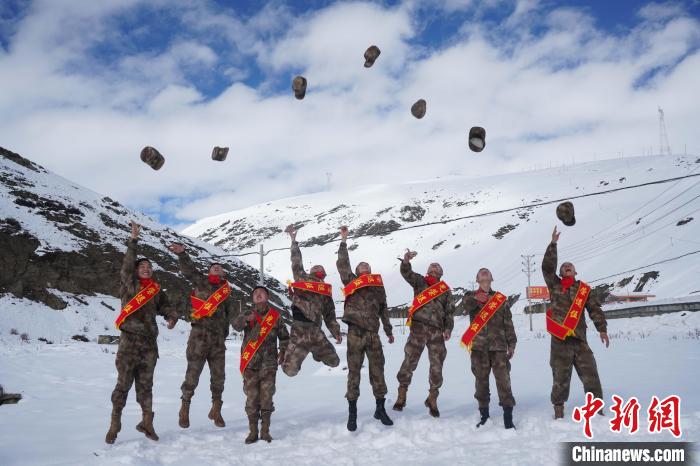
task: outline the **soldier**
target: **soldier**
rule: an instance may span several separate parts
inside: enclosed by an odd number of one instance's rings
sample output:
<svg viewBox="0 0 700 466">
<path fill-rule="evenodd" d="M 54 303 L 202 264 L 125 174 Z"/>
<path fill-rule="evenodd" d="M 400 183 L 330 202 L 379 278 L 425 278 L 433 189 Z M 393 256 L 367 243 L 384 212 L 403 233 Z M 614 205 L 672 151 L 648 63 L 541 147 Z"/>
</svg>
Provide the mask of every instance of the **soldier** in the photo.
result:
<svg viewBox="0 0 700 466">
<path fill-rule="evenodd" d="M 336 318 L 331 285 L 324 283 L 326 275 L 325 269 L 320 265 L 314 265 L 307 274 L 304 270 L 301 253 L 296 238 L 296 230 L 290 225 L 286 230 L 291 239 L 291 255 L 292 269 L 295 282 L 290 284 L 290 289 L 292 293 L 292 313 L 293 321 L 291 329 L 291 340 L 282 367 L 285 374 L 292 377 L 298 373 L 305 358 L 310 351 L 314 359 L 323 363 L 330 367 L 338 367 L 340 360 L 334 348 L 321 329 L 322 319 L 338 344 L 342 343 L 342 338 L 339 325 Z"/>
<path fill-rule="evenodd" d="M 357 427 L 357 400 L 359 396 L 360 373 L 366 353 L 369 365 L 369 376 L 376 402 L 374 417 L 387 426 L 394 425 L 385 410 L 385 397 L 387 390 L 384 375 L 384 357 L 381 341 L 378 334 L 380 319 L 390 344 L 394 342 L 391 325 L 388 314 L 386 295 L 381 276 L 377 274 L 371 274 L 371 266 L 365 262 L 358 263 L 353 274 L 349 259 L 347 244 L 348 228 L 344 226 L 340 228 L 341 240 L 336 265 L 342 281 L 345 286 L 343 290 L 345 298 L 344 313 L 342 319 L 348 326 L 347 346 L 348 379 L 346 397 L 349 403 L 348 431 L 355 431 Z"/>
<path fill-rule="evenodd" d="M 410 261 L 416 256 L 416 252 L 407 250 L 400 266 L 400 273 L 413 289 L 414 299 L 406 322 L 410 327 L 410 333 L 404 349 L 405 357 L 397 376 L 399 382 L 398 397 L 393 407 L 395 411 L 402 411 L 405 406 L 407 391 L 423 350 L 427 346 L 430 365 L 429 374 L 430 391 L 424 403 L 433 417 L 439 417 L 440 413 L 437 406 L 437 398 L 443 381 L 442 368 L 446 355 L 445 341 L 449 340 L 454 324 L 454 302 L 449 286 L 442 280 L 443 270 L 439 263 L 431 263 L 425 276 L 413 272 Z"/>
<path fill-rule="evenodd" d="M 131 221 L 131 235 L 120 273 L 120 291 L 122 310 L 115 323 L 116 327 L 121 331 L 115 362 L 118 373 L 117 382 L 111 397 L 113 407 L 110 426 L 105 439 L 106 443 L 113 444 L 121 427 L 121 415 L 132 384 L 136 383 L 136 398 L 142 409 L 142 421 L 135 427 L 138 431 L 144 433 L 147 438 L 157 441 L 159 438 L 153 427 L 152 392 L 153 376 L 158 356 L 156 314 L 166 317 L 168 330 L 174 328 L 178 315 L 157 283 L 152 279 L 153 271 L 150 261 L 144 258 L 136 259 L 136 249 L 141 225 Z"/>
<path fill-rule="evenodd" d="M 608 347 L 609 342 L 606 319 L 595 295 L 591 293 L 590 285 L 575 279 L 576 269 L 572 263 L 564 262 L 559 269 L 560 277 L 556 275 L 557 265 L 557 244 L 560 234 L 555 227 L 542 263 L 542 272 L 551 297 L 551 308 L 547 310 L 546 317 L 547 330 L 551 335 L 550 365 L 552 369 L 553 381 L 551 399 L 554 409 L 554 419 L 564 418 L 564 404 L 568 399 L 573 366 L 583 383 L 585 392 L 591 392 L 595 397 L 602 398 L 602 389 L 593 352 L 587 343 L 585 318 L 581 318 L 585 307 L 594 323 L 602 342 Z"/>
<path fill-rule="evenodd" d="M 272 438 L 269 431 L 271 414 L 274 410 L 273 397 L 276 388 L 275 383 L 277 367 L 284 359 L 289 339 L 289 334 L 278 312 L 269 305 L 269 290 L 263 286 L 258 286 L 252 291 L 253 308 L 235 318 L 233 325 L 236 330 L 244 332 L 244 339 L 241 349 L 241 359 L 240 368 L 243 379 L 243 389 L 247 398 L 245 408 L 249 421 L 249 433 L 245 440 L 246 445 L 258 441 L 258 422 L 261 418 L 260 439 L 271 442 Z"/>
<path fill-rule="evenodd" d="M 492 370 L 494 374 L 500 405 L 503 409 L 504 425 L 506 429 L 514 428 L 512 414 L 515 403 L 511 389 L 510 370 L 510 359 L 513 357 L 517 340 L 512 320 L 512 316 L 506 295 L 491 289 L 493 277 L 489 269 L 483 268 L 478 271 L 476 278 L 480 288 L 475 292 L 466 292 L 459 309 L 470 316 L 470 325 L 460 342 L 470 350 L 471 368 L 475 378 L 475 393 L 474 397 L 477 401 L 481 419 L 477 427 L 483 426 L 489 417 L 489 407 L 490 397 L 489 378 Z"/>
<path fill-rule="evenodd" d="M 193 284 L 194 289 L 190 297 L 193 309 L 191 329 L 186 350 L 187 368 L 184 381 L 181 387 L 182 392 L 178 423 L 181 428 L 188 428 L 191 399 L 198 384 L 200 375 L 206 362 L 210 369 L 210 386 L 212 397 L 212 406 L 208 415 L 217 427 L 226 427 L 221 413 L 225 376 L 225 340 L 229 332 L 229 326 L 235 316 L 234 302 L 231 297 L 231 287 L 225 277 L 225 272 L 221 264 L 211 263 L 207 277 L 197 271 L 183 244 L 174 243 L 168 248 L 178 256 L 181 273 Z"/>
</svg>

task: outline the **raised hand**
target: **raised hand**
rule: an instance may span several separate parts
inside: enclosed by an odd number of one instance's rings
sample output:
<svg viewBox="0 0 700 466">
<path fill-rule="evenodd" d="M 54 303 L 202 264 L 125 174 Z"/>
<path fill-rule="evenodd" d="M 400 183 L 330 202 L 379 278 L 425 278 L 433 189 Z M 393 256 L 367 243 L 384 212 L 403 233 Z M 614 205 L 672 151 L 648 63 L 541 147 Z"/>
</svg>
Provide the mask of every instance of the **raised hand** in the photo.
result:
<svg viewBox="0 0 700 466">
<path fill-rule="evenodd" d="M 404 261 L 408 261 L 407 262 L 411 260 L 415 257 L 417 256 L 417 252 L 413 251 L 410 251 L 407 247 L 406 252 L 404 255 Z"/>
<path fill-rule="evenodd" d="M 179 243 L 172 243 L 168 248 L 170 251 L 177 255 L 182 254 L 185 250 L 185 248 L 183 244 Z"/>
<path fill-rule="evenodd" d="M 551 238 L 553 243 L 557 243 L 558 240 L 560 235 L 560 232 L 557 231 L 557 227 L 555 225 Z"/>
<path fill-rule="evenodd" d="M 131 231 L 131 238 L 134 239 L 138 238 L 139 234 L 141 230 L 142 226 L 134 221 L 130 221 Z"/>
<path fill-rule="evenodd" d="M 295 241 L 296 239 L 297 230 L 296 229 L 293 225 L 288 225 L 285 230 L 286 233 L 288 233 L 292 241 Z"/>
<path fill-rule="evenodd" d="M 346 226 L 341 226 L 340 229 L 341 240 L 344 242 L 347 240 L 348 234 L 348 227 Z"/>
</svg>

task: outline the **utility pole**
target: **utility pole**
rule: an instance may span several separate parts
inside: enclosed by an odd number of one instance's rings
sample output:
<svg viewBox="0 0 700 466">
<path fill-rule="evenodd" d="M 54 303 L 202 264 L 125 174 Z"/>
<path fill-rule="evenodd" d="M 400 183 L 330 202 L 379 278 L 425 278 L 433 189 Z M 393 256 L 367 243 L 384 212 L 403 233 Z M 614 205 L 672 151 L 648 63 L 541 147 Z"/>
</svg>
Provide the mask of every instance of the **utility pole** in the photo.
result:
<svg viewBox="0 0 700 466">
<path fill-rule="evenodd" d="M 471 290 L 473 293 L 476 289 L 477 282 L 473 281 L 470 281 L 469 283 L 471 286 Z"/>
<path fill-rule="evenodd" d="M 261 286 L 265 286 L 264 282 L 265 282 L 264 261 L 264 247 L 262 243 L 260 245 L 260 253 L 259 251 L 260 259 L 260 284 Z"/>
<path fill-rule="evenodd" d="M 527 274 L 528 284 L 528 288 L 526 292 L 528 302 L 529 314 L 529 321 L 530 331 L 533 331 L 532 312 L 532 302 L 530 296 L 529 290 L 531 286 L 531 275 L 533 271 L 534 265 L 532 261 L 534 254 L 532 255 L 520 255 L 523 259 L 523 266 L 525 267 L 522 271 Z"/>
</svg>

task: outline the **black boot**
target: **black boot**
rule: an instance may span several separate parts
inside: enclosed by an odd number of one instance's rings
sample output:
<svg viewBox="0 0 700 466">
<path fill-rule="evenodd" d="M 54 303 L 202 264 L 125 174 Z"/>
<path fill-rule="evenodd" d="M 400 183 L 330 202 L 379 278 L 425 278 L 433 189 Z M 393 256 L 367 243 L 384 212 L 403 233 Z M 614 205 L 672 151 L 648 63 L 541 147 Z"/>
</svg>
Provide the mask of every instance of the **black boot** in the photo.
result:
<svg viewBox="0 0 700 466">
<path fill-rule="evenodd" d="M 505 429 L 514 429 L 515 427 L 513 423 L 512 413 L 513 411 L 513 407 L 503 407 L 503 413 L 504 423 Z"/>
<path fill-rule="evenodd" d="M 357 400 L 348 400 L 349 408 L 349 413 L 347 425 L 347 429 L 353 433 L 357 428 Z"/>
<path fill-rule="evenodd" d="M 489 408 L 487 407 L 485 408 L 479 408 L 479 410 L 481 417 L 480 421 L 476 426 L 477 428 L 485 424 L 490 416 L 489 415 Z"/>
<path fill-rule="evenodd" d="M 381 421 L 382 425 L 389 426 L 393 425 L 393 421 L 389 418 L 385 410 L 385 398 L 376 399 L 376 409 L 374 414 L 374 418 Z"/>
</svg>

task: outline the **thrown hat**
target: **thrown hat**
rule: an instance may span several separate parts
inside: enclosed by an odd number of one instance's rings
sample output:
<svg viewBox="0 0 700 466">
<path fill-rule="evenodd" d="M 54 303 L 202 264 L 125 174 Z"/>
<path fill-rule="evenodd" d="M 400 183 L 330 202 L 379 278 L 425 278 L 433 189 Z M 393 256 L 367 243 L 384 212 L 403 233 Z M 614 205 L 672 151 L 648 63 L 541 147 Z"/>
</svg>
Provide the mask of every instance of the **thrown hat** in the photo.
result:
<svg viewBox="0 0 700 466">
<path fill-rule="evenodd" d="M 574 212 L 574 207 L 572 203 L 567 201 L 558 205 L 556 210 L 556 214 L 559 219 L 567 226 L 572 226 L 576 223 Z"/>
<path fill-rule="evenodd" d="M 426 112 L 427 103 L 424 99 L 420 99 L 414 103 L 411 108 L 411 112 L 414 117 L 418 119 L 422 119 Z"/>
<path fill-rule="evenodd" d="M 480 152 L 484 149 L 486 144 L 485 139 L 486 134 L 485 129 L 481 127 L 475 126 L 470 129 L 468 139 L 469 147 L 472 151 L 476 152 Z"/>
<path fill-rule="evenodd" d="M 141 152 L 140 157 L 142 161 L 150 166 L 155 170 L 159 170 L 163 166 L 164 162 L 164 157 L 160 154 L 158 150 L 150 146 L 146 146 Z"/>
<path fill-rule="evenodd" d="M 364 67 L 367 68 L 371 67 L 379 56 L 381 52 L 379 48 L 375 45 L 372 45 L 365 51 L 364 56 L 365 60 Z"/>
<path fill-rule="evenodd" d="M 219 161 L 223 161 L 226 159 L 229 149 L 228 147 L 219 147 L 217 146 L 213 148 L 212 155 L 211 154 L 212 160 Z"/>
<path fill-rule="evenodd" d="M 293 80 L 292 84 L 292 88 L 294 92 L 295 97 L 299 100 L 304 98 L 307 86 L 307 79 L 302 76 L 296 76 Z"/>
</svg>

